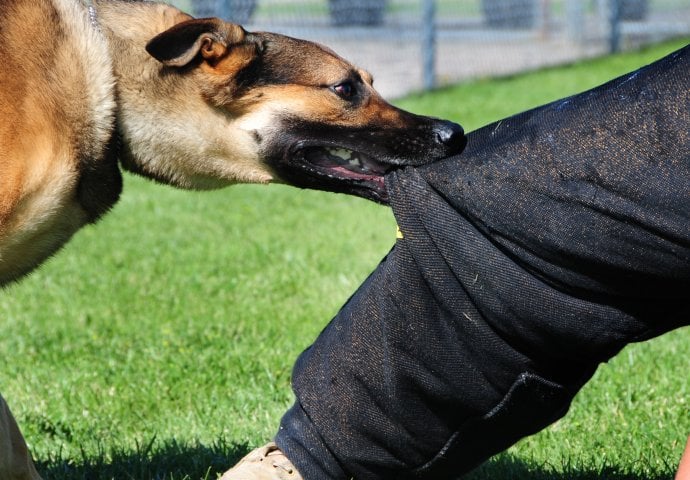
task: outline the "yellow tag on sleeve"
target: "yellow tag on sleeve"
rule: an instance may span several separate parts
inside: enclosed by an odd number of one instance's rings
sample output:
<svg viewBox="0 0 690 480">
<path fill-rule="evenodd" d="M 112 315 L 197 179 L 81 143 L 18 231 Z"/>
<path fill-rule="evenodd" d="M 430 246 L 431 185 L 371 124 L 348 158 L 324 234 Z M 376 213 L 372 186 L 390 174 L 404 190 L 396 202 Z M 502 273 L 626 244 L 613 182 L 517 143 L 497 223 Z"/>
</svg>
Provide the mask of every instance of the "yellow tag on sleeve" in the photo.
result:
<svg viewBox="0 0 690 480">
<path fill-rule="evenodd" d="M 396 239 L 403 239 L 404 237 L 404 236 L 399 226 L 396 226 Z"/>
</svg>

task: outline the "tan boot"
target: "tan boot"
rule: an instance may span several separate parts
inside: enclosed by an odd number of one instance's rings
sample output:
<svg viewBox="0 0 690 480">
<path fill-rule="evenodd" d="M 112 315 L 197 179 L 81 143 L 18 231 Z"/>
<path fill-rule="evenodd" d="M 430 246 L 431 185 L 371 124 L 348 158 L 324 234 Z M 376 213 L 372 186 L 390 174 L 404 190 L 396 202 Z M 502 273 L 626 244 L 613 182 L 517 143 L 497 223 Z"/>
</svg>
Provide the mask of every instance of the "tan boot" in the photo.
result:
<svg viewBox="0 0 690 480">
<path fill-rule="evenodd" d="M 232 468 L 224 473 L 220 480 L 302 480 L 302 478 L 294 466 L 277 446 L 272 442 L 264 446 L 256 449 L 251 452 L 242 459 Z"/>
</svg>

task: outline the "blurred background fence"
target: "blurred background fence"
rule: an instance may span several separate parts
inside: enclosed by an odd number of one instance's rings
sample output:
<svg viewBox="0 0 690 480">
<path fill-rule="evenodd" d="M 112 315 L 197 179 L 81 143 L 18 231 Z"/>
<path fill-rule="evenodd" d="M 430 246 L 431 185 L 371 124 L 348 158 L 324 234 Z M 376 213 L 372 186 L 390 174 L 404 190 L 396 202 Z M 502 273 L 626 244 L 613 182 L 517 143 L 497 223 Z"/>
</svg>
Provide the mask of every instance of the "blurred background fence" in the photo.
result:
<svg viewBox="0 0 690 480">
<path fill-rule="evenodd" d="M 325 43 L 343 56 L 374 74 L 378 91 L 390 98 L 471 78 L 504 75 L 544 66 L 567 63 L 582 58 L 633 48 L 672 37 L 690 35 L 690 0 L 171 0 L 174 4 L 198 16 L 218 16 L 238 22 L 251 30 L 267 30 Z"/>
</svg>

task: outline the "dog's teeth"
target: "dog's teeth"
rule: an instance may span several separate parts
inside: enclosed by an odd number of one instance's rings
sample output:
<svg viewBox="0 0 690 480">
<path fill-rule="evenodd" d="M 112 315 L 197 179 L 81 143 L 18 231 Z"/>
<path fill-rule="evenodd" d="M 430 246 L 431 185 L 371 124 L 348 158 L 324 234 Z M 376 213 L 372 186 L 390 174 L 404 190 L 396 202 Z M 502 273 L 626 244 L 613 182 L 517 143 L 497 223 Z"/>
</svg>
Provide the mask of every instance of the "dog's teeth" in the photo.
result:
<svg viewBox="0 0 690 480">
<path fill-rule="evenodd" d="M 331 155 L 339 158 L 346 161 L 350 161 L 353 152 L 349 150 L 341 148 L 326 148 L 327 152 Z"/>
<path fill-rule="evenodd" d="M 334 147 L 325 147 L 325 151 L 332 157 L 335 157 L 342 161 L 341 165 L 346 165 L 359 170 L 370 171 L 366 163 L 361 158 L 359 153 L 344 148 Z"/>
<path fill-rule="evenodd" d="M 349 161 L 348 163 L 353 166 L 361 167 L 362 165 L 360 160 L 358 156 L 354 155 L 349 159 Z"/>
</svg>

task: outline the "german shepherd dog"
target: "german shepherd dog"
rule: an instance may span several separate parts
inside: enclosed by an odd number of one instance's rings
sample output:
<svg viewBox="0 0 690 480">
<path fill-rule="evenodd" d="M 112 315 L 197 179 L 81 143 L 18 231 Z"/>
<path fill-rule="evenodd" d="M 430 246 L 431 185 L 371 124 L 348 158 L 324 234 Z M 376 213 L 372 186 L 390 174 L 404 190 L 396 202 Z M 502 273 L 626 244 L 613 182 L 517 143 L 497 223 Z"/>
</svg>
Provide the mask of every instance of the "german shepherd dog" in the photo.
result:
<svg viewBox="0 0 690 480">
<path fill-rule="evenodd" d="M 19 279 L 60 248 L 81 226 L 99 219 L 117 200 L 123 187 L 119 166 L 163 183 L 189 189 L 212 189 L 236 183 L 282 182 L 301 187 L 350 193 L 384 203 L 388 200 L 383 175 L 395 166 L 423 164 L 458 152 L 465 146 L 464 133 L 458 124 L 404 112 L 386 103 L 372 87 L 372 77 L 321 45 L 276 34 L 247 32 L 241 26 L 216 19 L 196 19 L 166 4 L 110 0 L 87 6 L 76 0 L 0 0 L 0 286 Z M 0 396 L 0 479 L 38 478 L 9 409 Z"/>
</svg>

